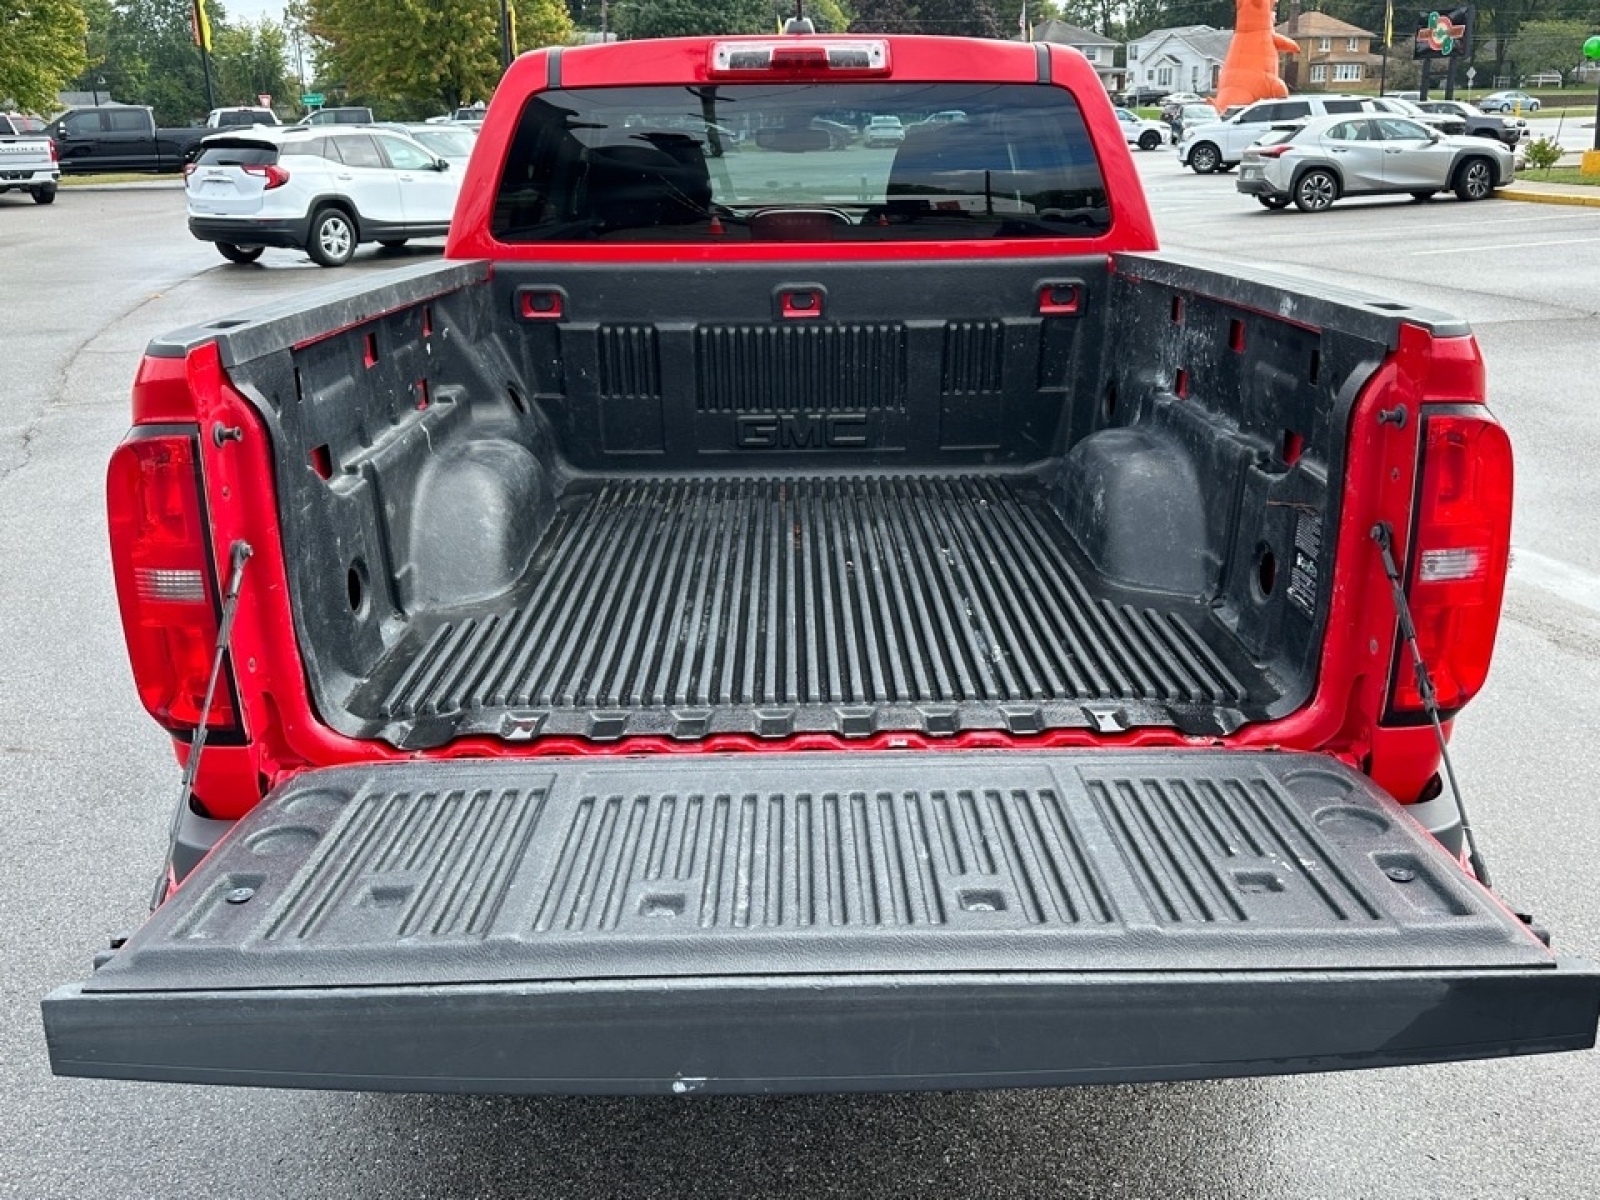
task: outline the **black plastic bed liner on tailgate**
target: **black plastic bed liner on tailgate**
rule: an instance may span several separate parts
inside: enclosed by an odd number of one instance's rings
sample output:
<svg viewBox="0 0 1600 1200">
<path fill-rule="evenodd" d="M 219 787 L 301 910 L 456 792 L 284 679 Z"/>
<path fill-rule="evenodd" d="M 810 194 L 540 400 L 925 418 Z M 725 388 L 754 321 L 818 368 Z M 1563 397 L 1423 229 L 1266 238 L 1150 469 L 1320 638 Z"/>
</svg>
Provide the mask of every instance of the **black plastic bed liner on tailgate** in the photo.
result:
<svg viewBox="0 0 1600 1200">
<path fill-rule="evenodd" d="M 1580 1048 L 1594 1043 L 1600 978 L 1587 964 L 1559 961 L 1366 779 L 1316 755 L 1204 752 L 1101 753 L 763 755 L 413 763 L 312 772 L 272 794 L 86 984 L 60 989 L 43 1004 L 53 1066 L 61 1074 L 291 1086 L 507 1091 L 824 1090 L 985 1086 L 1213 1076 L 1385 1065 Z"/>
</svg>

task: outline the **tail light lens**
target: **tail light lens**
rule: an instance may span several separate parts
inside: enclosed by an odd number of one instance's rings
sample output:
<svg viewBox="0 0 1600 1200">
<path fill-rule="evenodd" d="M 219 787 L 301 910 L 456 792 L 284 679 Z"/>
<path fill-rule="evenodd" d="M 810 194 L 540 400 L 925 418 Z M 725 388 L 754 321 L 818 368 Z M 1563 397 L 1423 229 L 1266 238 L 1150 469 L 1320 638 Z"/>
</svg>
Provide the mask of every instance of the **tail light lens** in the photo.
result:
<svg viewBox="0 0 1600 1200">
<path fill-rule="evenodd" d="M 58 149 L 53 139 L 49 140 L 49 151 L 52 162 L 59 162 L 59 154 Z"/>
<path fill-rule="evenodd" d="M 773 40 L 716 42 L 710 47 L 708 71 L 716 77 L 745 76 L 757 78 L 785 75 L 814 75 L 830 77 L 885 76 L 890 74 L 889 43 L 881 39 L 821 39 L 787 37 Z"/>
<path fill-rule="evenodd" d="M 107 500 L 113 570 L 135 684 L 144 707 L 160 723 L 175 734 L 192 731 L 198 723 L 213 660 L 218 629 L 217 602 L 201 499 L 197 439 L 192 429 L 137 429 L 114 451 L 108 471 Z M 212 730 L 233 730 L 239 727 L 231 674 L 225 670 L 206 723 Z"/>
<path fill-rule="evenodd" d="M 1270 146 L 1254 148 L 1251 153 L 1260 158 L 1271 159 L 1279 158 L 1289 151 L 1291 146 L 1287 143 Z"/>
<path fill-rule="evenodd" d="M 286 184 L 290 178 L 290 173 L 284 168 L 276 164 L 265 164 L 261 165 L 248 165 L 241 168 L 247 174 L 264 177 L 266 181 L 264 190 L 272 190 Z"/>
<path fill-rule="evenodd" d="M 1481 689 L 1490 665 L 1509 560 L 1513 475 L 1511 448 L 1503 428 L 1481 407 L 1425 411 L 1421 473 L 1407 593 L 1421 651 L 1444 713 L 1460 709 Z M 1391 703 L 1397 712 L 1423 712 L 1421 698 L 1403 646 Z"/>
</svg>

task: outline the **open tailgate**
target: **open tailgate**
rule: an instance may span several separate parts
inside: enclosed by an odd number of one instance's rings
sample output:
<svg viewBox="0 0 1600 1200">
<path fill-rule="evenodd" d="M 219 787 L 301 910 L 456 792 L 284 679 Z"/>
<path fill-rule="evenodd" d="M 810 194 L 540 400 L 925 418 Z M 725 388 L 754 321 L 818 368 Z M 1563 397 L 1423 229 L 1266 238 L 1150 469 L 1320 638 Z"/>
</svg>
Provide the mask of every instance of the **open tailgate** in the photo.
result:
<svg viewBox="0 0 1600 1200">
<path fill-rule="evenodd" d="M 42 1004 L 52 1066 L 63 1075 L 297 1087 L 520 1092 L 800 1091 L 980 1087 L 1208 1077 L 1392 1065 L 1586 1048 L 1595 1042 L 1600 976 L 1589 964 L 1557 958 L 1366 778 L 1317 755 L 1197 751 L 770 754 L 417 762 L 311 771 L 271 794 L 88 982 L 56 989 Z"/>
</svg>

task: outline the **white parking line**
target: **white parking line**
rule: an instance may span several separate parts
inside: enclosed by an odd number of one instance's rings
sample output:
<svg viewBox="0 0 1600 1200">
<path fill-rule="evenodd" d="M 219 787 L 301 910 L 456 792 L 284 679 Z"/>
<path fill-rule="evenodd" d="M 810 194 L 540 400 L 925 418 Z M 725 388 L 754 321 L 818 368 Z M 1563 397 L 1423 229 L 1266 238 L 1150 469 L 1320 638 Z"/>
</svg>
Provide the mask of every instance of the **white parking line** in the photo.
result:
<svg viewBox="0 0 1600 1200">
<path fill-rule="evenodd" d="M 1475 252 L 1516 249 L 1596 243 L 1600 241 L 1600 237 L 1538 241 L 1518 243 L 1473 243 L 1469 245 L 1459 245 L 1455 248 L 1463 250 L 1469 249 Z M 1438 254 L 1438 248 L 1409 252 L 1410 256 L 1433 256 Z"/>
<path fill-rule="evenodd" d="M 1529 550 L 1513 547 L 1511 563 L 1512 578 L 1555 595 L 1567 601 L 1600 614 L 1600 577 L 1563 561 L 1545 556 Z"/>
</svg>

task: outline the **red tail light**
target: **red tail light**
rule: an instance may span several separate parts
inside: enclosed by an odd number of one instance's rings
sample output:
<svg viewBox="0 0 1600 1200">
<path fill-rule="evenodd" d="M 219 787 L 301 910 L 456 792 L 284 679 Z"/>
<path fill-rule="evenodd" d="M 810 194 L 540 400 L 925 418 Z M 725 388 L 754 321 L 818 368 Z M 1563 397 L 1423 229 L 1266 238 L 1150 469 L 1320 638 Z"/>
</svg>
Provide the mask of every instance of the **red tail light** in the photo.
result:
<svg viewBox="0 0 1600 1200">
<path fill-rule="evenodd" d="M 112 563 L 135 684 L 144 706 L 157 721 L 174 733 L 191 731 L 197 725 L 211 668 L 218 628 L 216 591 L 201 500 L 197 440 L 192 428 L 137 429 L 114 451 L 108 471 L 107 497 Z M 231 675 L 225 671 L 206 724 L 213 730 L 238 729 Z"/>
<path fill-rule="evenodd" d="M 1252 153 L 1259 158 L 1276 159 L 1288 152 L 1291 146 L 1287 143 L 1270 146 L 1253 148 Z"/>
<path fill-rule="evenodd" d="M 264 190 L 272 190 L 286 184 L 290 178 L 290 173 L 284 168 L 276 164 L 242 166 L 243 173 L 264 177 L 266 181 Z"/>
<path fill-rule="evenodd" d="M 49 142 L 50 157 L 53 162 L 59 162 L 59 154 L 58 149 L 52 138 Z"/>
<path fill-rule="evenodd" d="M 1421 652 L 1436 690 L 1439 707 L 1447 714 L 1464 706 L 1482 686 L 1490 665 L 1509 560 L 1513 473 L 1510 443 L 1502 427 L 1481 407 L 1426 410 L 1415 532 L 1410 557 L 1407 592 Z M 1396 712 L 1421 712 L 1422 704 L 1412 672 L 1403 665 L 1397 670 L 1392 702 Z"/>
</svg>

